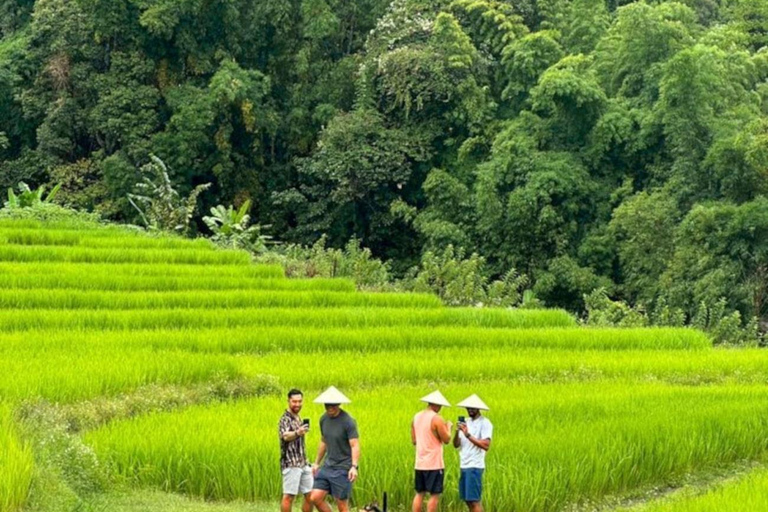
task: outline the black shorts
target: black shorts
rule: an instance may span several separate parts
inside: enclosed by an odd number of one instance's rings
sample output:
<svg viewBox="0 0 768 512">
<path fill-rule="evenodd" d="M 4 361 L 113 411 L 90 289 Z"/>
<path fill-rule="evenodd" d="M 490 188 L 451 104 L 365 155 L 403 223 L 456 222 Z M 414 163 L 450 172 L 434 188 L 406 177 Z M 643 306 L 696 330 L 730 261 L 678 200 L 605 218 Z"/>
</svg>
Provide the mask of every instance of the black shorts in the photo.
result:
<svg viewBox="0 0 768 512">
<path fill-rule="evenodd" d="M 442 494 L 443 492 L 444 476 L 444 470 L 415 470 L 415 489 L 417 493 Z"/>
<path fill-rule="evenodd" d="M 349 499 L 352 489 L 352 484 L 349 480 L 348 476 L 349 470 L 342 468 L 328 468 L 323 466 L 318 472 L 314 479 L 313 485 L 313 489 L 316 489 L 328 492 L 335 498 L 339 500 L 345 500 Z"/>
</svg>

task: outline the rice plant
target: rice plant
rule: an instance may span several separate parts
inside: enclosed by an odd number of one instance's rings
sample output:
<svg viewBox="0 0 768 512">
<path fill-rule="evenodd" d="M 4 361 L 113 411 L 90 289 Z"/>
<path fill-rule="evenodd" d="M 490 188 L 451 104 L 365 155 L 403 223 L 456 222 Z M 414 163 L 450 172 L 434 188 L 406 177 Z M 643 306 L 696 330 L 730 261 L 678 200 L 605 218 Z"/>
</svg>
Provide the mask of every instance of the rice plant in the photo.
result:
<svg viewBox="0 0 768 512">
<path fill-rule="evenodd" d="M 249 253 L 238 251 L 187 249 L 153 249 L 108 247 L 104 248 L 57 246 L 26 246 L 5 244 L 0 246 L 0 261 L 21 262 L 29 262 L 50 261 L 76 263 L 182 263 L 202 265 L 207 264 L 245 264 L 250 262 Z"/>
<path fill-rule="evenodd" d="M 308 291 L 294 292 L 282 290 L 269 291 L 259 290 L 225 290 L 151 291 L 143 292 L 37 289 L 0 289 L 0 308 L 30 309 L 35 308 L 64 309 L 119 309 L 208 307 L 227 308 L 260 307 L 264 308 L 283 307 L 323 308 L 350 307 L 438 308 L 443 306 L 436 296 L 428 294 L 351 293 L 320 291 Z"/>
<path fill-rule="evenodd" d="M 674 384 L 703 385 L 730 383 L 755 383 L 768 384 L 768 351 L 756 349 L 741 351 L 696 350 L 687 352 L 681 357 L 680 351 L 662 350 L 651 351 L 643 350 L 608 351 L 600 350 L 569 351 L 560 349 L 532 348 L 477 347 L 469 351 L 463 346 L 426 351 L 418 349 L 377 352 L 343 351 L 332 353 L 283 352 L 279 351 L 261 354 L 256 357 L 237 357 L 238 369 L 246 375 L 273 375 L 286 389 L 296 386 L 309 389 L 319 389 L 330 384 L 348 388 L 379 386 L 395 383 L 440 385 L 466 381 L 470 375 L 473 382 L 496 381 L 542 383 L 577 381 L 604 381 L 626 379 L 641 382 L 663 381 Z M 364 380 L 358 371 L 364 370 Z M 341 360 L 345 364 L 332 364 Z M 317 370 L 322 362 L 322 371 Z"/>
<path fill-rule="evenodd" d="M 226 264 L 206 264 L 204 269 L 195 264 L 173 263 L 155 263 L 151 264 L 131 263 L 107 263 L 99 262 L 74 264 L 65 262 L 0 262 L 0 275 L 27 276 L 35 276 L 43 274 L 64 276 L 77 275 L 85 275 L 94 277 L 111 276 L 115 277 L 130 276 L 159 277 L 186 277 L 255 278 L 270 279 L 285 278 L 282 267 L 275 265 Z"/>
<path fill-rule="evenodd" d="M 101 230 L 35 230 L 0 229 L 0 244 L 31 246 L 78 246 L 100 248 L 192 249 L 214 251 L 217 247 L 206 239 L 201 238 L 193 240 L 179 237 L 154 235 L 150 236 L 139 232 L 135 233 L 125 232 L 121 233 Z"/>
<path fill-rule="evenodd" d="M 768 390 L 763 386 L 730 385 L 715 387 L 689 387 L 655 383 L 611 382 L 539 384 L 477 383 L 469 381 L 440 388 L 454 401 L 476 391 L 490 404 L 496 435 L 489 453 L 485 499 L 487 511 L 541 512 L 559 510 L 568 504 L 628 491 L 642 485 L 662 484 L 687 473 L 744 458 L 756 457 L 768 448 Z M 276 436 L 253 433 L 271 432 L 285 404 L 277 398 L 189 409 L 178 413 L 164 413 L 110 425 L 85 437 L 118 473 L 138 483 L 215 499 L 267 499 L 279 495 L 278 445 Z M 387 386 L 352 394 L 353 404 L 347 408 L 358 420 L 363 450 L 360 479 L 355 496 L 362 503 L 387 490 L 396 504 L 409 503 L 413 452 L 409 437 L 410 418 L 423 406 L 418 400 L 429 387 Z M 449 511 L 464 509 L 457 496 L 458 463 L 455 452 L 448 448 L 445 506 Z M 303 416 L 317 420 L 323 408 L 309 403 Z M 310 436 L 310 453 L 314 454 L 318 432 Z M 465 412 L 454 408 L 443 411 L 448 418 Z M 364 379 L 365 371 L 351 366 L 349 370 Z"/>
<path fill-rule="evenodd" d="M 623 509 L 622 512 L 726 512 L 735 511 L 753 512 L 768 510 L 768 469 L 757 470 L 742 478 L 728 481 L 699 494 L 683 494 L 664 499 L 656 500 L 646 505 Z"/>
<path fill-rule="evenodd" d="M 64 310 L 48 309 L 0 310 L 0 332 L 36 329 L 102 330 L 185 329 L 286 326 L 316 328 L 362 328 L 406 326 L 501 328 L 537 328 L 576 327 L 575 319 L 563 310 L 510 310 L 479 308 L 438 308 L 414 310 L 409 308 L 351 308 L 341 307 L 331 310 L 322 310 L 311 308 L 275 308 L 269 309 L 247 308 L 228 309 L 222 308 L 148 309 L 126 310 L 91 309 Z M 247 280 L 235 280 L 247 284 Z"/>
<path fill-rule="evenodd" d="M 21 510 L 28 496 L 32 482 L 34 467 L 34 460 L 30 447 L 20 440 L 14 427 L 11 409 L 8 405 L 0 402 L 0 512 L 15 512 Z"/>
<path fill-rule="evenodd" d="M 405 327 L 355 329 L 333 328 L 306 328 L 289 326 L 256 328 L 118 331 L 105 333 L 98 331 L 63 331 L 52 330 L 24 331 L 0 335 L 0 344 L 11 346 L 25 343 L 37 347 L 52 347 L 73 344 L 152 348 L 157 350 L 178 349 L 199 352 L 238 354 L 242 353 L 297 352 L 321 354 L 348 351 L 373 354 L 387 351 L 400 350 L 421 351 L 468 347 L 467 340 L 472 340 L 471 350 L 494 348 L 509 350 L 527 348 L 565 349 L 576 352 L 590 350 L 622 351 L 627 350 L 678 350 L 682 351 L 707 350 L 710 345 L 709 339 L 699 332 L 687 329 L 661 329 L 657 331 L 612 329 L 487 329 L 444 327 Z"/>
<path fill-rule="evenodd" d="M 353 281 L 346 279 L 328 279 L 324 278 L 306 279 L 223 277 L 202 275 L 185 277 L 147 276 L 127 276 L 103 274 L 95 274 L 87 272 L 72 273 L 61 275 L 47 274 L 12 275 L 0 273 L 0 289 L 63 289 L 121 291 L 172 291 L 195 290 L 282 290 L 300 291 L 316 290 L 354 292 L 356 288 Z"/>
<path fill-rule="evenodd" d="M 225 378 L 240 375 L 232 358 L 211 354 L 198 354 L 180 350 L 155 350 L 147 348 L 123 348 L 76 342 L 76 337 L 70 344 L 46 343 L 35 343 L 28 340 L 6 345 L 0 348 L 0 366 L 2 373 L 0 380 L 0 397 L 12 402 L 40 398 L 58 402 L 68 402 L 121 393 L 149 384 L 176 384 L 181 385 L 207 381 L 217 377 Z"/>
<path fill-rule="evenodd" d="M 95 229 L 102 230 L 106 232 L 123 233 L 127 231 L 134 231 L 126 226 L 109 225 L 79 218 L 60 218 L 56 220 L 51 220 L 43 221 L 33 218 L 5 218 L 0 218 L 0 229 L 21 229 L 28 230 L 32 229 L 49 231 L 54 230 L 88 230 Z"/>
</svg>

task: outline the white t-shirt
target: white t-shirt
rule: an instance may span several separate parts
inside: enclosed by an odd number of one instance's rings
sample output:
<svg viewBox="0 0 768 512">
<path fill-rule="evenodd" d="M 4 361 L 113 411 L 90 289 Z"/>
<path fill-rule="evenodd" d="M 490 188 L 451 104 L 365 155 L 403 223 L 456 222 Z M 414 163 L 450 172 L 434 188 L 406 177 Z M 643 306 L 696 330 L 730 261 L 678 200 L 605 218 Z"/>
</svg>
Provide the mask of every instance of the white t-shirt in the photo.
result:
<svg viewBox="0 0 768 512">
<path fill-rule="evenodd" d="M 460 430 L 459 434 L 460 442 L 460 469 L 485 469 L 485 459 L 486 451 L 478 447 L 466 438 Z M 475 420 L 469 417 L 465 418 L 469 434 L 474 438 L 478 440 L 492 439 L 493 431 L 493 425 L 486 417 L 482 416 Z"/>
</svg>

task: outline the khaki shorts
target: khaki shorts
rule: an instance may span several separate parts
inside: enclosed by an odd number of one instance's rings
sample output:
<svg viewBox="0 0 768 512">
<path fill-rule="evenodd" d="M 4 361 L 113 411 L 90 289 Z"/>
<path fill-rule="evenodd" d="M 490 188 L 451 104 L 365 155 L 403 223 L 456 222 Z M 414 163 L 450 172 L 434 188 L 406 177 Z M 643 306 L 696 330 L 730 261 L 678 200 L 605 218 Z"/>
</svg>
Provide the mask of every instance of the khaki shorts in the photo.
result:
<svg viewBox="0 0 768 512">
<path fill-rule="evenodd" d="M 299 467 L 295 467 L 287 468 L 282 471 L 283 487 L 283 494 L 294 496 L 307 494 L 311 492 L 313 485 L 313 477 L 311 467 L 307 465 L 303 468 Z"/>
</svg>

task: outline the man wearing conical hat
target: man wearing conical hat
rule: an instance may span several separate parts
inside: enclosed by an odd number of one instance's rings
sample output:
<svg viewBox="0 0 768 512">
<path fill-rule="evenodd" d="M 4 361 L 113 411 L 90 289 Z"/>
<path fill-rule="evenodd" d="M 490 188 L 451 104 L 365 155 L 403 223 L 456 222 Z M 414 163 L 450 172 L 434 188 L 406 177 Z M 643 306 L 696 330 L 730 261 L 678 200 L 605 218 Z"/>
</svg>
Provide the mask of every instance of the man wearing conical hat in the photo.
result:
<svg viewBox="0 0 768 512">
<path fill-rule="evenodd" d="M 439 502 L 443 489 L 445 467 L 443 453 L 443 445 L 450 443 L 452 424 L 444 420 L 439 414 L 442 407 L 450 407 L 449 402 L 438 390 L 420 399 L 427 404 L 427 408 L 416 414 L 413 420 L 411 431 L 412 442 L 416 448 L 415 475 L 415 494 L 412 504 L 412 512 L 421 512 L 426 494 L 430 495 L 427 507 L 427 512 L 437 512 Z"/>
<path fill-rule="evenodd" d="M 458 406 L 466 408 L 469 419 L 463 423 L 459 423 L 453 442 L 454 446 L 460 451 L 460 472 L 459 491 L 460 497 L 467 505 L 470 512 L 482 512 L 482 480 L 485 469 L 485 456 L 490 447 L 493 431 L 493 424 L 480 413 L 489 410 L 488 406 L 475 394 L 459 403 Z"/>
<path fill-rule="evenodd" d="M 359 436 L 356 421 L 339 405 L 352 403 L 344 394 L 332 386 L 315 399 L 315 403 L 323 404 L 326 412 L 320 419 L 321 440 L 318 450 L 316 461 L 312 468 L 315 479 L 310 499 L 320 512 L 332 512 L 326 500 L 327 495 L 331 494 L 335 500 L 339 512 L 349 512 L 348 502 L 353 484 L 358 476 L 358 463 L 360 456 Z"/>
</svg>

